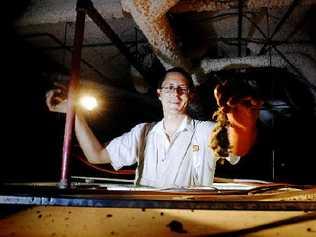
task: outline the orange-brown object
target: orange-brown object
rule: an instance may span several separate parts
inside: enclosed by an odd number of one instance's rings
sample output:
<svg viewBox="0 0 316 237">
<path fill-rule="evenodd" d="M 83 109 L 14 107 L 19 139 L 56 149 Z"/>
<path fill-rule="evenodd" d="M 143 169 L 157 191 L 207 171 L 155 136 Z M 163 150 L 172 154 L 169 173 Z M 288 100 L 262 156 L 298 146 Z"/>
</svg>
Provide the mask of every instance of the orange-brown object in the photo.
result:
<svg viewBox="0 0 316 237">
<path fill-rule="evenodd" d="M 256 123 L 259 112 L 258 108 L 255 106 L 250 106 L 243 104 L 243 100 L 242 100 L 232 107 L 227 114 L 228 122 L 229 120 L 230 125 L 228 129 L 228 136 L 230 144 L 230 153 L 241 156 L 246 154 L 250 149 L 254 143 L 256 139 L 256 132 L 257 134 Z"/>
<path fill-rule="evenodd" d="M 219 107 L 217 111 L 214 114 L 214 118 L 216 122 L 209 144 L 209 145 L 213 150 L 214 154 L 218 157 L 226 157 L 232 154 L 240 156 L 245 155 L 250 150 L 256 139 L 256 122 L 258 118 L 260 108 L 263 102 L 247 91 L 238 95 L 233 91 L 238 90 L 227 81 L 222 84 L 220 84 L 215 88 L 214 93 L 215 98 Z"/>
</svg>

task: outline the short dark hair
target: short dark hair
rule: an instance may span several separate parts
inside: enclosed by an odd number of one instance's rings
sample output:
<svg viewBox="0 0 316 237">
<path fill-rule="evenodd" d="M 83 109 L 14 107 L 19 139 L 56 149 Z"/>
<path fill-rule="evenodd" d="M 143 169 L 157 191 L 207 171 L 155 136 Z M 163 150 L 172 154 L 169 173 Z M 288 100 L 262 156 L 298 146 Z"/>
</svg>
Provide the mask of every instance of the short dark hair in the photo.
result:
<svg viewBox="0 0 316 237">
<path fill-rule="evenodd" d="M 180 67 L 174 67 L 172 68 L 171 68 L 165 71 L 158 83 L 158 88 L 161 88 L 162 84 L 166 77 L 168 73 L 177 72 L 175 73 L 180 73 L 188 82 L 188 84 L 189 88 L 193 88 L 194 86 L 194 84 L 191 76 L 190 73 L 189 73 L 184 69 Z"/>
</svg>

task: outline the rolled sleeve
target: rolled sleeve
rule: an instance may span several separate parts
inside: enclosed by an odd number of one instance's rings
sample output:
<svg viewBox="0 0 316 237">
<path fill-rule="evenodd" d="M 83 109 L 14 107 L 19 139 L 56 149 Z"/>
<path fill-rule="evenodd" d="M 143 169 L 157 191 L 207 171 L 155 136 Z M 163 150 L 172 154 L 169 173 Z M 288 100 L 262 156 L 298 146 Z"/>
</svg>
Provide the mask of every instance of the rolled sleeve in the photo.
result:
<svg viewBox="0 0 316 237">
<path fill-rule="evenodd" d="M 128 132 L 112 140 L 106 147 L 107 150 L 109 154 L 111 160 L 111 164 L 114 169 L 117 170 L 123 167 L 124 166 L 128 166 L 133 164 L 137 162 L 138 156 L 139 144 L 141 136 L 142 131 L 145 125 L 144 123 L 142 124 L 137 125 Z"/>
</svg>

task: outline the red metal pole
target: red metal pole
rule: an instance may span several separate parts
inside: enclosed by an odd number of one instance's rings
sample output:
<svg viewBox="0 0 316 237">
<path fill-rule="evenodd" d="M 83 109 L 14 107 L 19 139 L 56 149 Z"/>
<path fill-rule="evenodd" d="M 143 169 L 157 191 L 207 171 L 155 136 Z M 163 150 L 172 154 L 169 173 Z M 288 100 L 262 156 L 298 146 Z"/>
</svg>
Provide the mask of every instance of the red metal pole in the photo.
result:
<svg viewBox="0 0 316 237">
<path fill-rule="evenodd" d="M 68 90 L 67 111 L 64 135 L 63 151 L 62 156 L 61 176 L 59 184 L 59 188 L 69 188 L 70 184 L 69 175 L 70 159 L 72 144 L 73 133 L 75 120 L 75 106 L 74 108 L 75 97 L 80 76 L 80 65 L 82 45 L 83 44 L 84 30 L 85 22 L 86 8 L 84 7 L 86 2 L 85 0 L 78 0 L 76 9 L 77 13 L 76 18 L 75 32 L 74 41 L 74 48 L 72 53 L 71 76 Z"/>
</svg>

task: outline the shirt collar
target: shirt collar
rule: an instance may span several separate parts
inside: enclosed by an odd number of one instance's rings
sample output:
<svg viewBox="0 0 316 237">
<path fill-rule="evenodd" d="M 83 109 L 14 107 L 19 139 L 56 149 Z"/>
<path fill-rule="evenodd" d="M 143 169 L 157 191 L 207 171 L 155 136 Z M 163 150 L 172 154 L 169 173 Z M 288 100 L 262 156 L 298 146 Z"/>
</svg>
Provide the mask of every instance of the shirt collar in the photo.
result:
<svg viewBox="0 0 316 237">
<path fill-rule="evenodd" d="M 189 130 L 193 131 L 194 129 L 194 122 L 192 118 L 188 116 L 185 116 L 176 132 L 180 132 L 185 130 Z M 164 132 L 163 121 L 165 120 L 161 120 L 153 127 L 152 132 Z"/>
</svg>

